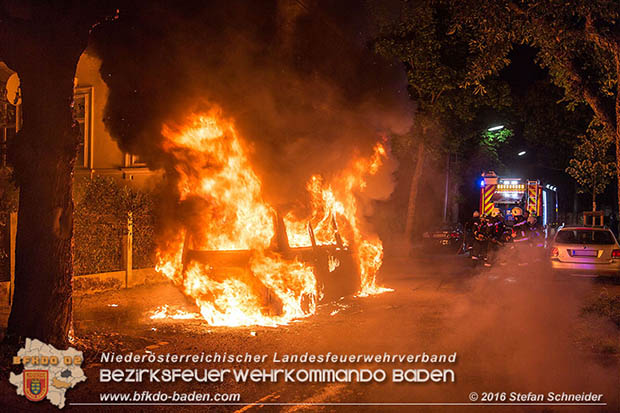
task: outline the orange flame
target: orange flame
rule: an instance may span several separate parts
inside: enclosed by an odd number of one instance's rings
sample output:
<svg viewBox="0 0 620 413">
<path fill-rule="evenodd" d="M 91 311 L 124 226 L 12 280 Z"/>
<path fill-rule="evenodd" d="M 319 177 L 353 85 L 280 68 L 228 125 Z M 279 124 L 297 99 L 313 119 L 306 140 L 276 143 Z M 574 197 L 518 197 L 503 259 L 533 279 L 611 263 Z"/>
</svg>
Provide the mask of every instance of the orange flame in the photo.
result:
<svg viewBox="0 0 620 413">
<path fill-rule="evenodd" d="M 260 180 L 254 172 L 246 155 L 247 151 L 232 122 L 221 117 L 219 111 L 214 110 L 206 114 L 193 116 L 181 127 L 164 126 L 162 132 L 165 139 L 163 148 L 174 157 L 180 200 L 198 205 L 198 210 L 187 230 L 179 231 L 175 239 L 169 240 L 167 246 L 159 250 L 157 270 L 181 286 L 186 294 L 194 298 L 202 316 L 209 324 L 231 326 L 256 325 L 276 326 L 313 314 L 321 294 L 312 266 L 293 258 L 287 258 L 269 249 L 275 234 L 274 209 L 263 200 Z M 383 144 L 377 144 L 370 159 L 358 159 L 329 185 L 317 174 L 306 185 L 311 197 L 312 217 L 299 220 L 290 213 L 284 217 L 290 247 L 311 246 L 307 228 L 308 222 L 312 225 L 317 245 L 342 244 L 353 248 L 361 279 L 359 296 L 379 293 L 388 290 L 375 285 L 375 278 L 382 261 L 382 243 L 376 235 L 370 236 L 362 230 L 358 217 L 356 194 L 363 192 L 366 186 L 365 177 L 376 173 L 387 155 Z M 247 251 L 247 268 L 214 268 L 198 260 L 184 263 L 184 250 L 203 251 Z M 330 257 L 329 267 L 332 272 L 339 264 Z"/>
<path fill-rule="evenodd" d="M 175 309 L 166 305 L 164 305 L 159 307 L 155 310 L 151 312 L 149 318 L 153 320 L 165 319 L 169 318 L 176 319 L 194 319 L 199 318 L 199 314 L 188 312 L 178 308 Z"/>
<path fill-rule="evenodd" d="M 326 185 L 319 175 L 313 175 L 307 185 L 307 190 L 311 193 L 312 215 L 310 222 L 314 230 L 317 245 L 324 245 L 335 244 L 333 226 L 336 226 L 344 244 L 349 245 L 353 244 L 356 249 L 355 257 L 359 268 L 361 280 L 361 289 L 358 296 L 367 296 L 392 290 L 376 285 L 376 275 L 382 263 L 383 255 L 383 246 L 377 235 L 363 231 L 359 218 L 358 203 L 356 194 L 363 193 L 367 185 L 366 178 L 377 173 L 387 155 L 385 148 L 382 143 L 377 143 L 374 148 L 373 155 L 368 159 L 360 158 L 354 161 L 351 167 L 347 169 L 335 178 L 332 185 Z M 303 223 L 290 212 L 284 219 L 291 246 L 301 247 L 310 245 L 311 241 Z"/>
</svg>

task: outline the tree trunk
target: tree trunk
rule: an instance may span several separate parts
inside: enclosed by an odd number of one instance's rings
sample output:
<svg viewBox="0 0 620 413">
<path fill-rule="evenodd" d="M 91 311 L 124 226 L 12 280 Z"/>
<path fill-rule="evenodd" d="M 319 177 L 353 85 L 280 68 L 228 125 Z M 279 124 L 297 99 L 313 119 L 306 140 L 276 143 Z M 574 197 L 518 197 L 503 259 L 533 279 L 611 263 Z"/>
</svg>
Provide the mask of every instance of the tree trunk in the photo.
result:
<svg viewBox="0 0 620 413">
<path fill-rule="evenodd" d="M 413 235 L 413 228 L 416 209 L 416 205 L 419 183 L 423 170 L 423 166 L 425 153 L 424 132 L 418 145 L 416 164 L 411 181 L 405 229 L 405 235 L 407 242 L 411 242 Z"/>
<path fill-rule="evenodd" d="M 597 175 L 593 174 L 592 197 L 592 212 L 595 212 L 596 210 L 596 184 L 597 184 L 596 180 L 596 176 Z"/>
<path fill-rule="evenodd" d="M 444 199 L 443 222 L 446 223 L 448 222 L 448 205 L 449 197 L 450 175 L 450 157 L 451 153 L 449 151 L 447 154 L 446 167 L 445 188 Z"/>
<path fill-rule="evenodd" d="M 26 338 L 37 338 L 58 347 L 65 347 L 70 330 L 72 313 L 72 235 L 73 225 L 72 176 L 78 142 L 78 129 L 72 119 L 73 86 L 77 64 L 87 45 L 90 33 L 95 24 L 115 10 L 113 3 L 85 0 L 78 2 L 21 2 L 19 7 L 0 7 L 0 57 L 21 79 L 23 127 L 9 144 L 8 155 L 20 193 L 15 258 L 15 289 L 5 340 L 9 344 L 19 343 Z"/>
<path fill-rule="evenodd" d="M 578 185 L 577 181 L 574 181 L 573 205 L 573 215 L 571 223 L 575 224 L 576 226 L 579 222 L 579 211 L 578 200 L 579 202 L 578 193 Z"/>
<path fill-rule="evenodd" d="M 620 55 L 620 50 L 616 50 L 615 57 L 616 71 L 617 79 L 615 107 L 616 116 L 615 119 L 615 138 L 616 160 L 616 166 L 617 188 L 619 211 L 620 213 Z"/>
<path fill-rule="evenodd" d="M 21 79 L 23 118 L 23 127 L 11 145 L 10 154 L 20 192 L 16 249 L 15 284 L 14 298 L 7 330 L 7 341 L 20 341 L 27 337 L 40 339 L 62 348 L 67 342 L 72 317 L 72 175 L 78 141 L 78 134 L 72 120 L 73 80 L 80 53 L 70 39 L 63 39 L 67 48 L 42 55 L 34 54 L 16 68 Z"/>
</svg>

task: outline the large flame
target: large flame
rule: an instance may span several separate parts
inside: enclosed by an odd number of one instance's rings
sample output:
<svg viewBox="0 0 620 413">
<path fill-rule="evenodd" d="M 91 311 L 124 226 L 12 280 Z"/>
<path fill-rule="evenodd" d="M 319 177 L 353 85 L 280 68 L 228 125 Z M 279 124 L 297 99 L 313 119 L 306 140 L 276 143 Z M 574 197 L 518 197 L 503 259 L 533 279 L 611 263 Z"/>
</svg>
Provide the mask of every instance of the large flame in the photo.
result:
<svg viewBox="0 0 620 413">
<path fill-rule="evenodd" d="M 335 237 L 334 226 L 343 244 L 355 247 L 355 258 L 359 268 L 361 280 L 361 289 L 358 295 L 365 296 L 381 293 L 390 290 L 376 285 L 376 274 L 382 264 L 383 250 L 381 241 L 376 234 L 364 232 L 358 217 L 359 211 L 358 207 L 357 196 L 365 190 L 367 184 L 366 177 L 377 173 L 386 155 L 384 144 L 376 143 L 371 159 L 361 158 L 354 160 L 350 166 L 333 179 L 333 184 L 326 184 L 319 175 L 313 175 L 307 185 L 307 189 L 311 196 L 312 210 L 312 216 L 310 222 L 314 230 L 315 242 L 319 245 L 327 245 L 340 242 Z M 309 246 L 312 242 L 303 221 L 289 213 L 284 220 L 291 247 Z"/>
<path fill-rule="evenodd" d="M 275 211 L 262 197 L 261 183 L 250 164 L 243 141 L 239 137 L 232 121 L 223 118 L 216 109 L 208 113 L 193 116 L 181 127 L 164 126 L 162 133 L 165 138 L 163 148 L 174 157 L 180 200 L 192 204 L 191 224 L 158 251 L 158 270 L 183 288 L 184 292 L 195 299 L 202 315 L 209 324 L 230 326 L 259 325 L 276 326 L 313 314 L 320 295 L 312 266 L 295 258 L 286 258 L 270 249 L 275 235 Z M 366 177 L 377 173 L 386 154 L 383 144 L 377 144 L 370 159 L 356 158 L 348 168 L 328 183 L 318 175 L 312 176 L 307 185 L 311 200 L 311 217 L 296 217 L 290 212 L 284 218 L 290 248 L 312 246 L 307 224 L 314 230 L 315 245 L 336 245 L 353 250 L 360 276 L 360 296 L 379 293 L 387 289 L 376 286 L 375 278 L 382 261 L 382 244 L 377 236 L 366 233 L 360 224 L 357 198 L 366 188 Z M 225 273 L 199 261 L 183 262 L 184 248 L 196 251 L 248 251 L 247 268 L 226 268 Z M 330 258 L 330 271 L 339 264 Z"/>
</svg>

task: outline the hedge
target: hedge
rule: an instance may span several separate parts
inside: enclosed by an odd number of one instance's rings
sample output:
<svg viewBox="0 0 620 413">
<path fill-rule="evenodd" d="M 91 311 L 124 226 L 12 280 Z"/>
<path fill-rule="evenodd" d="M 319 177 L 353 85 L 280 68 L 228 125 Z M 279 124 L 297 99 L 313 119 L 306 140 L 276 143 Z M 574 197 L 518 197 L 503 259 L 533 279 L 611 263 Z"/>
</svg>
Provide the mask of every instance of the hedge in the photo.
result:
<svg viewBox="0 0 620 413">
<path fill-rule="evenodd" d="M 151 193 L 134 189 L 120 183 L 112 178 L 98 176 L 78 184 L 75 193 L 79 193 L 74 214 L 74 253 L 73 262 L 75 275 L 117 271 L 122 269 L 122 238 L 127 232 L 127 213 L 131 210 L 133 217 L 133 268 L 145 268 L 154 266 L 154 245 L 153 238 L 154 228 L 153 197 Z"/>
</svg>

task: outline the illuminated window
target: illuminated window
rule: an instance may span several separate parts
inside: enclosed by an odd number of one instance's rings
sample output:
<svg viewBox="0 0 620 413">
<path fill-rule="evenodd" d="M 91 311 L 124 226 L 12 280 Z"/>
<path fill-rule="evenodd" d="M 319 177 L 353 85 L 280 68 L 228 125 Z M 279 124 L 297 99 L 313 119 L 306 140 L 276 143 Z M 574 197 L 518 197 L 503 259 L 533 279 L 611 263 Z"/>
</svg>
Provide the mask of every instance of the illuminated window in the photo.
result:
<svg viewBox="0 0 620 413">
<path fill-rule="evenodd" d="M 146 166 L 146 162 L 138 155 L 130 154 L 126 153 L 128 154 L 125 154 L 125 166 L 128 167 L 144 167 Z"/>
<path fill-rule="evenodd" d="M 73 108 L 73 118 L 77 123 L 80 129 L 80 133 L 81 139 L 78 147 L 75 166 L 78 168 L 91 168 L 92 132 L 92 104 L 93 94 L 92 87 L 79 87 L 75 89 Z"/>
<path fill-rule="evenodd" d="M 2 98 L 0 101 L 0 131 L 1 153 L 1 160 L 2 166 L 6 166 L 7 162 L 7 143 L 16 135 L 18 120 L 18 108 Z"/>
</svg>

